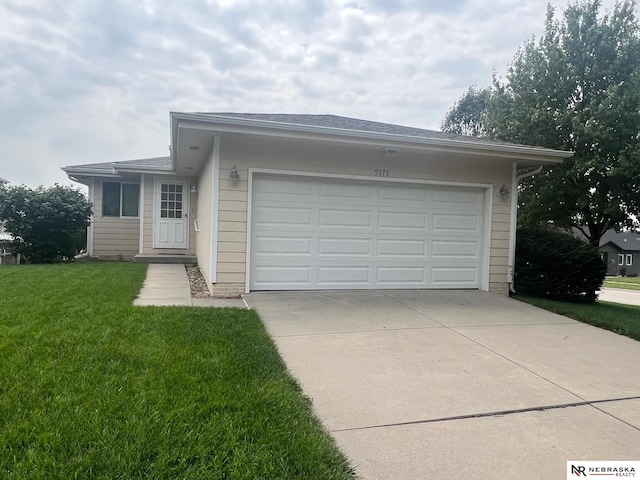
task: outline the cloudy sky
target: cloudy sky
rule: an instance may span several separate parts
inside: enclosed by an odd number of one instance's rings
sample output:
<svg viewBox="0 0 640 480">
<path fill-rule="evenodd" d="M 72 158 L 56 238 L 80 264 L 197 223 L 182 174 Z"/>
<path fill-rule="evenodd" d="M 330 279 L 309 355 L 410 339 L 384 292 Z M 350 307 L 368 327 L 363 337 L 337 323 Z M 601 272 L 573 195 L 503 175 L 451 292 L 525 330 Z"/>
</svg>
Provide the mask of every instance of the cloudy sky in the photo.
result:
<svg viewBox="0 0 640 480">
<path fill-rule="evenodd" d="M 527 39 L 543 31 L 546 0 L 303 0 L 0 0 L 0 176 L 14 183 L 32 186 L 71 183 L 61 171 L 61 166 L 168 155 L 170 111 L 193 112 L 327 113 L 438 130 L 446 111 L 470 85 L 488 86 L 493 71 L 503 75 L 516 50 Z M 551 4 L 564 9 L 567 0 L 551 0 Z M 603 0 L 603 8 L 612 9 L 615 0 Z"/>
</svg>

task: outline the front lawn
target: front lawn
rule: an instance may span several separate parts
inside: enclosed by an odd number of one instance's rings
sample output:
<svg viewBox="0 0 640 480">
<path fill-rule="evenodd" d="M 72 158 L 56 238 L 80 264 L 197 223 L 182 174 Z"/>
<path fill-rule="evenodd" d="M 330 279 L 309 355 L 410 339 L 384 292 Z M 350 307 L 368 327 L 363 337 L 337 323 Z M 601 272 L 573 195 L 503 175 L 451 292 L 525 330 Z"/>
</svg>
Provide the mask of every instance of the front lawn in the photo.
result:
<svg viewBox="0 0 640 480">
<path fill-rule="evenodd" d="M 640 290 L 640 277 L 606 277 L 603 286 L 610 288 L 616 288 L 632 290 Z"/>
<path fill-rule="evenodd" d="M 285 368 L 275 348 L 254 311 L 181 307 L 135 307 L 131 305 L 145 277 L 145 265 L 126 263 L 91 263 L 66 265 L 0 267 L 0 479 L 60 479 L 83 478 L 124 479 L 353 479 L 348 463 L 311 412 L 311 406 Z"/>
<path fill-rule="evenodd" d="M 581 304 L 521 296 L 515 298 L 546 310 L 623 335 L 625 335 L 640 341 L 640 307 L 599 301 L 593 304 Z"/>
</svg>

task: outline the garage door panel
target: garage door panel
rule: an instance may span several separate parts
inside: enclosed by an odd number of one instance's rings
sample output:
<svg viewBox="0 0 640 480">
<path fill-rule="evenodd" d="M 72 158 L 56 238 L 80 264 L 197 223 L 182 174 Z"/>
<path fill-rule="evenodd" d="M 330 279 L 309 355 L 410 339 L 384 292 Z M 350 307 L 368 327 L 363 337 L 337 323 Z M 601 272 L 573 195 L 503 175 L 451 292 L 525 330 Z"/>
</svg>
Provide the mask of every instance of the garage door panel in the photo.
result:
<svg viewBox="0 0 640 480">
<path fill-rule="evenodd" d="M 298 287 L 308 287 L 312 286 L 311 277 L 311 266 L 298 266 L 275 265 L 271 266 L 259 266 L 254 269 L 254 281 L 257 288 L 266 288 L 276 286 L 292 285 Z"/>
<path fill-rule="evenodd" d="M 358 285 L 362 288 L 367 288 L 370 283 L 370 266 L 319 266 L 317 270 L 317 284 L 320 286 L 331 286 Z"/>
<path fill-rule="evenodd" d="M 402 187 L 396 186 L 381 186 L 379 190 L 379 198 L 381 206 L 394 205 L 400 205 L 403 207 L 423 208 L 427 201 L 427 190 L 423 188 L 415 188 L 417 187 L 407 185 Z"/>
<path fill-rule="evenodd" d="M 359 239 L 331 238 L 319 238 L 318 247 L 318 257 L 329 256 L 370 256 L 371 248 L 371 240 L 363 238 Z"/>
<path fill-rule="evenodd" d="M 256 236 L 253 241 L 255 250 L 259 255 L 274 255 L 278 256 L 285 255 L 298 255 L 303 254 L 309 256 L 311 255 L 312 238 L 308 237 L 262 236 Z"/>
<path fill-rule="evenodd" d="M 431 282 L 434 284 L 443 286 L 445 285 L 455 287 L 473 286 L 477 281 L 477 277 L 478 269 L 474 267 L 432 267 L 431 272 Z"/>
<path fill-rule="evenodd" d="M 319 222 L 319 227 L 337 227 L 353 229 L 360 227 L 371 227 L 372 223 L 372 212 L 362 210 L 332 209 L 320 209 Z"/>
<path fill-rule="evenodd" d="M 401 286 L 405 288 L 413 286 L 423 286 L 426 281 L 426 267 L 401 267 L 393 266 L 387 267 L 383 266 L 376 268 L 377 284 L 383 286 Z"/>
<path fill-rule="evenodd" d="M 481 218 L 480 214 L 472 215 L 449 213 L 435 213 L 433 216 L 433 221 L 432 228 L 434 232 L 442 231 L 453 232 L 464 232 L 464 231 L 476 234 L 479 234 L 481 229 Z"/>
<path fill-rule="evenodd" d="M 479 242 L 475 241 L 446 241 L 434 240 L 432 243 L 432 252 L 431 256 L 434 258 L 449 259 L 459 258 L 476 260 L 480 258 Z"/>
<path fill-rule="evenodd" d="M 412 230 L 410 229 L 424 230 L 427 225 L 427 217 L 426 213 L 410 213 L 399 211 L 387 211 L 378 213 L 378 225 L 380 229 L 393 229 Z"/>
<path fill-rule="evenodd" d="M 312 195 L 312 182 L 303 180 L 298 178 L 291 178 L 287 179 L 281 178 L 270 178 L 264 177 L 254 186 L 253 193 L 254 200 L 261 202 L 273 201 L 280 202 L 284 200 L 289 201 L 304 201 L 309 199 Z"/>
<path fill-rule="evenodd" d="M 423 257 L 426 261 L 427 244 L 426 240 L 413 240 L 391 239 L 379 239 L 377 243 L 377 256 L 380 258 L 395 258 L 400 257 L 404 258 L 409 257 Z"/>
<path fill-rule="evenodd" d="M 311 226 L 312 217 L 312 208 L 306 208 L 282 207 L 270 206 L 262 206 L 255 209 L 255 222 L 258 226 L 262 225 L 269 226 L 290 225 Z"/>
<path fill-rule="evenodd" d="M 482 189 L 361 181 L 321 178 L 305 179 L 292 177 L 280 182 L 270 182 L 272 175 L 255 175 L 252 213 L 250 267 L 250 290 L 353 289 L 384 288 L 479 288 L 483 262 L 484 194 Z M 267 188 L 262 185 L 263 181 L 269 181 Z"/>
<path fill-rule="evenodd" d="M 356 200 L 370 200 L 372 196 L 372 189 L 370 185 L 354 185 L 351 183 L 321 183 L 319 190 L 321 201 L 336 201 L 343 202 L 348 198 L 352 203 L 355 199 L 357 203 L 364 203 Z"/>
<path fill-rule="evenodd" d="M 483 209 L 484 198 L 481 192 L 456 188 L 445 189 L 441 188 L 436 188 L 433 193 L 433 204 L 435 208 L 444 208 L 448 210 L 466 210 L 471 209 L 479 211 Z"/>
</svg>

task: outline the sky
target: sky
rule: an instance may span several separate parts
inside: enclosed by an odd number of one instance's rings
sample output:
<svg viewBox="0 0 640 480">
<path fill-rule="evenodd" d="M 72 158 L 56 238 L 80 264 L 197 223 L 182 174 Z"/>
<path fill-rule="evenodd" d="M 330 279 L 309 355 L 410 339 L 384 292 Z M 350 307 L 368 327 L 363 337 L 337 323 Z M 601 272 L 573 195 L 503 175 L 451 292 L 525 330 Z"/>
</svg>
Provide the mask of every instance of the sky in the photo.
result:
<svg viewBox="0 0 640 480">
<path fill-rule="evenodd" d="M 563 11 L 567 1 L 519 0 L 161 0 L 0 0 L 0 177 L 29 187 L 73 184 L 61 170 L 62 166 L 165 156 L 170 142 L 169 112 L 240 112 L 330 114 L 437 130 L 447 111 L 471 85 L 489 86 L 493 72 L 503 76 L 518 48 L 528 39 L 543 32 L 547 2 Z M 603 10 L 612 10 L 615 0 L 602 0 Z"/>
</svg>

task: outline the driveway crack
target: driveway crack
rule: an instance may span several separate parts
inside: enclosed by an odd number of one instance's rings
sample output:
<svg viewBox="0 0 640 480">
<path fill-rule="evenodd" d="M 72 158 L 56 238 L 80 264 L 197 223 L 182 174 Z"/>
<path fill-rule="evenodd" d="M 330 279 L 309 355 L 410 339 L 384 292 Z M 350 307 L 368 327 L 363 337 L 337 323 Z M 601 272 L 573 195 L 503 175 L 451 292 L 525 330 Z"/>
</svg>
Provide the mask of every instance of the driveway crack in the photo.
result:
<svg viewBox="0 0 640 480">
<path fill-rule="evenodd" d="M 404 426 L 437 423 L 478 418 L 497 417 L 519 414 L 530 412 L 538 412 L 575 407 L 590 406 L 618 420 L 636 430 L 640 431 L 640 428 L 608 413 L 599 408 L 598 405 L 608 403 L 635 400 L 640 400 L 640 395 L 634 396 L 617 398 L 575 402 L 543 406 L 532 407 L 462 415 L 410 421 L 365 426 L 331 430 L 331 433 L 356 431 Z"/>
</svg>

